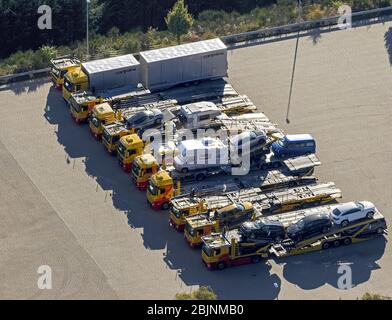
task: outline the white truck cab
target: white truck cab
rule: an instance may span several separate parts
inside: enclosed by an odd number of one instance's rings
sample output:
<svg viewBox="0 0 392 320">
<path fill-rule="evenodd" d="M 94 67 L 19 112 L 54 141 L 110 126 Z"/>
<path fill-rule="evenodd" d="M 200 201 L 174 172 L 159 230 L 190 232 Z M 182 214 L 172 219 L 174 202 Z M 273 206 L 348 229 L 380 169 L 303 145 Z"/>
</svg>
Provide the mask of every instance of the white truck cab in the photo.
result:
<svg viewBox="0 0 392 320">
<path fill-rule="evenodd" d="M 229 159 L 228 148 L 220 139 L 207 137 L 199 140 L 186 140 L 179 143 L 178 147 L 178 155 L 174 159 L 174 168 L 178 171 L 184 173 L 194 170 L 217 167 L 228 164 Z"/>
</svg>

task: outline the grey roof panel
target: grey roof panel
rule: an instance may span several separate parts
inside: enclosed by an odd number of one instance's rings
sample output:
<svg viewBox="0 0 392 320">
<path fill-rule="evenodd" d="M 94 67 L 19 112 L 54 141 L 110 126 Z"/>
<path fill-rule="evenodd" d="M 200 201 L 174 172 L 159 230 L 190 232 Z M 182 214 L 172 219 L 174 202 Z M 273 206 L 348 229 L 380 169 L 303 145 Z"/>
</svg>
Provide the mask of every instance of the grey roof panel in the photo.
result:
<svg viewBox="0 0 392 320">
<path fill-rule="evenodd" d="M 215 51 L 227 49 L 226 45 L 218 38 L 214 39 L 196 42 L 175 46 L 164 48 L 147 51 L 141 52 L 140 54 L 146 62 L 153 62 L 162 60 L 166 60 L 174 58 L 188 56 Z"/>
<path fill-rule="evenodd" d="M 110 70 L 119 69 L 135 66 L 139 65 L 139 63 L 136 59 L 132 54 L 127 54 L 129 55 L 124 55 L 116 57 L 109 58 L 97 60 L 86 62 L 82 64 L 85 70 L 90 74 L 102 72 Z"/>
</svg>

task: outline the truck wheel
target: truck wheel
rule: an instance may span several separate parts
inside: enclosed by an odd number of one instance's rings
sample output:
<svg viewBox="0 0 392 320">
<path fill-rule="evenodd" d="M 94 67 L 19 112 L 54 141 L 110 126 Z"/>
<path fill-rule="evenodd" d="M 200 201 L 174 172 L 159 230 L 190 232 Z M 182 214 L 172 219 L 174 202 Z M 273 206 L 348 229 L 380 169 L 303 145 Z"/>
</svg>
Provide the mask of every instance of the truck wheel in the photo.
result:
<svg viewBox="0 0 392 320">
<path fill-rule="evenodd" d="M 252 257 L 252 263 L 255 264 L 259 263 L 261 260 L 260 256 L 256 255 Z"/>
<path fill-rule="evenodd" d="M 348 225 L 349 221 L 347 220 L 345 220 L 341 222 L 341 227 L 346 227 Z"/>
<path fill-rule="evenodd" d="M 330 247 L 329 242 L 324 242 L 322 246 L 322 249 L 326 250 L 327 249 Z"/>
<path fill-rule="evenodd" d="M 226 266 L 224 262 L 220 262 L 217 264 L 217 268 L 220 270 L 226 269 L 225 268 Z"/>
<path fill-rule="evenodd" d="M 161 207 L 161 210 L 168 210 L 170 208 L 170 204 L 167 202 L 165 203 L 163 203 Z"/>
<path fill-rule="evenodd" d="M 205 175 L 202 173 L 200 173 L 196 175 L 196 180 L 199 181 L 203 181 L 205 179 Z"/>
<path fill-rule="evenodd" d="M 335 240 L 333 243 L 334 248 L 335 247 L 339 247 L 340 245 L 340 241 L 339 240 Z"/>
<path fill-rule="evenodd" d="M 183 168 L 182 167 L 181 172 L 185 174 L 188 173 L 189 169 L 188 171 L 188 168 Z"/>
<path fill-rule="evenodd" d="M 368 212 L 367 215 L 368 220 L 369 219 L 373 218 L 374 214 L 374 212 Z"/>
<path fill-rule="evenodd" d="M 351 244 L 352 242 L 350 238 L 346 238 L 343 240 L 343 244 L 346 245 L 346 246 Z"/>
</svg>

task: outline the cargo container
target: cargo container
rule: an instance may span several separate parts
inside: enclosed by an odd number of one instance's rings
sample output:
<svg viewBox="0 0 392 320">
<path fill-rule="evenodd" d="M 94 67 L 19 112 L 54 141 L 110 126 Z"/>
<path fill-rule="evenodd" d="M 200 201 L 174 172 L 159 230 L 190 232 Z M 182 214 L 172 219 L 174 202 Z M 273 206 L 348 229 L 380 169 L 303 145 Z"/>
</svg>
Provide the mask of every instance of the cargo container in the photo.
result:
<svg viewBox="0 0 392 320">
<path fill-rule="evenodd" d="M 120 87 L 127 86 L 136 88 L 139 82 L 139 63 L 132 54 L 122 56 L 98 60 L 87 62 L 82 64 L 82 68 L 88 78 L 89 83 L 89 87 L 93 92 L 97 92 Z"/>
<path fill-rule="evenodd" d="M 162 90 L 179 84 L 196 81 L 226 77 L 228 68 L 227 55 L 227 47 L 219 38 L 215 39 L 197 42 L 159 49 L 142 52 L 140 54 L 140 78 L 143 85 L 150 90 Z"/>
<path fill-rule="evenodd" d="M 131 91 L 137 88 L 139 83 L 139 63 L 133 55 L 129 54 L 116 57 L 97 60 L 86 62 L 66 74 L 64 81 L 63 92 L 63 96 L 66 101 L 68 101 L 72 94 L 85 91 L 90 91 L 90 94 L 99 97 L 105 94 L 106 90 L 120 88 L 124 91 Z"/>
</svg>

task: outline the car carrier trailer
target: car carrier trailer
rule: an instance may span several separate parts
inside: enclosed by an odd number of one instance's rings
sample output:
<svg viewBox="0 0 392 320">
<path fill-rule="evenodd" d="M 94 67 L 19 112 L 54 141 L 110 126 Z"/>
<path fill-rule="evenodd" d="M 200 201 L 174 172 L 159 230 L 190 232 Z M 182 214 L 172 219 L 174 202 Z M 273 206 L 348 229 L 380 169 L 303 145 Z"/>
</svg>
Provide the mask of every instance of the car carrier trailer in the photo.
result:
<svg viewBox="0 0 392 320">
<path fill-rule="evenodd" d="M 177 225 L 184 225 L 184 218 L 192 212 L 196 214 L 206 213 L 223 208 L 233 203 L 251 202 L 255 209 L 265 215 L 278 213 L 305 207 L 316 206 L 334 201 L 342 196 L 340 189 L 337 188 L 333 182 L 316 184 L 314 183 L 291 188 L 279 189 L 272 191 L 266 191 L 259 187 L 253 187 L 241 189 L 238 191 L 199 197 L 174 197 L 171 202 L 171 209 L 170 220 L 172 225 L 178 228 Z"/>
<path fill-rule="evenodd" d="M 324 250 L 334 247 L 347 246 L 353 243 L 363 242 L 385 234 L 387 227 L 384 217 L 378 210 L 373 217 L 355 221 L 344 227 L 333 226 L 328 232 L 320 234 L 309 239 L 296 243 L 289 239 L 286 239 L 277 243 L 262 241 L 244 241 L 237 230 L 230 231 L 225 234 L 220 233 L 216 233 L 203 237 L 202 260 L 209 270 L 215 270 L 216 269 L 221 270 L 227 267 L 259 262 L 264 258 L 274 257 L 281 258 L 306 253 Z"/>
<path fill-rule="evenodd" d="M 182 195 L 169 198 L 170 202 L 170 224 L 180 232 L 184 229 L 186 217 L 201 214 L 206 214 L 229 205 L 237 201 L 238 195 L 242 194 L 243 190 L 256 190 L 262 195 L 269 191 L 282 189 L 297 186 L 301 186 L 316 183 L 316 178 L 313 176 L 314 168 L 322 163 L 314 155 L 310 155 L 284 160 L 283 161 L 284 166 L 278 170 L 255 170 L 246 176 L 236 179 L 231 176 L 221 176 L 208 182 L 210 185 L 202 182 L 183 187 Z M 155 199 L 161 199 L 165 198 L 163 195 Z M 155 204 L 151 199 L 150 203 Z M 173 181 L 171 181 L 174 189 Z M 211 189 L 211 185 L 215 186 Z M 243 201 L 248 201 L 244 198 Z"/>
</svg>

